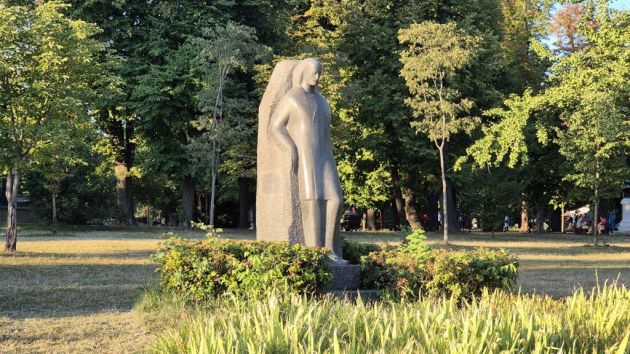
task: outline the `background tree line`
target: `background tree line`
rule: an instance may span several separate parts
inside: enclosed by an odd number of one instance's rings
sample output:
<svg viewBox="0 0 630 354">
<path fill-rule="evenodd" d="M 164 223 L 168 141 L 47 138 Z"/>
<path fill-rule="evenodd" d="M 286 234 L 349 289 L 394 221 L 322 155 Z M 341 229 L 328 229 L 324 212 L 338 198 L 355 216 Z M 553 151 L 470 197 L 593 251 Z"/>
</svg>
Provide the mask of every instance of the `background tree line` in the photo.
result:
<svg viewBox="0 0 630 354">
<path fill-rule="evenodd" d="M 255 160 L 258 102 L 275 62 L 287 58 L 318 56 L 326 66 L 320 89 L 329 100 L 333 114 L 333 139 L 346 205 L 366 210 L 368 227 L 384 226 L 437 229 L 438 213 L 447 210 L 444 230 L 459 230 L 461 219 L 479 218 L 484 228 L 492 229 L 507 216 L 522 214 L 521 225 L 535 215 L 539 231 L 555 204 L 574 205 L 614 197 L 628 169 L 625 159 L 630 149 L 628 134 L 628 11 L 611 9 L 606 1 L 588 1 L 563 4 L 537 0 L 429 1 L 353 0 L 147 1 L 105 0 L 43 1 L 0 1 L 0 120 L 0 164 L 5 176 L 8 211 L 15 210 L 17 194 L 28 195 L 51 222 L 135 224 L 141 218 L 165 217 L 167 224 L 189 226 L 192 220 L 223 226 L 249 227 L 255 204 Z M 15 225 L 9 217 L 8 239 L 15 239 Z"/>
</svg>

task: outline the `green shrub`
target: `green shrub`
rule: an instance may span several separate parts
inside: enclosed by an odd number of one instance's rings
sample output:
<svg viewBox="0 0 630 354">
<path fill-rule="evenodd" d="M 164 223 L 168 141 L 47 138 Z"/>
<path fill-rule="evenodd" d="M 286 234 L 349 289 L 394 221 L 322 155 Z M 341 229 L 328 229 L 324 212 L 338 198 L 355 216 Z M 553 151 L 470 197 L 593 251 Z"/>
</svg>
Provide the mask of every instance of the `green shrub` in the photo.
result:
<svg viewBox="0 0 630 354">
<path fill-rule="evenodd" d="M 398 297 L 418 297 L 421 293 L 433 296 L 451 296 L 466 298 L 480 294 L 483 288 L 496 289 L 511 289 L 515 287 L 518 274 L 518 264 L 516 259 L 503 250 L 496 251 L 483 249 L 478 249 L 471 251 L 461 251 L 431 250 L 427 248 L 420 248 L 416 245 L 411 248 L 402 247 L 398 250 L 374 252 L 363 258 L 361 264 L 362 288 L 384 289 L 388 294 Z"/>
<path fill-rule="evenodd" d="M 416 255 L 398 250 L 386 250 L 378 252 L 374 252 L 362 258 L 361 265 L 361 284 L 362 288 L 385 290 L 388 294 L 400 297 L 407 297 L 418 293 L 425 283 L 430 280 L 429 275 L 426 270 L 426 262 Z M 430 257 L 432 253 L 428 252 L 423 255 Z"/>
<path fill-rule="evenodd" d="M 370 243 L 365 243 L 353 241 L 342 238 L 342 244 L 343 258 L 351 264 L 359 264 L 361 260 L 361 257 L 366 256 L 372 252 L 381 250 L 381 246 L 376 244 Z"/>
<path fill-rule="evenodd" d="M 303 293 L 324 291 L 329 286 L 331 279 L 329 265 L 330 261 L 326 250 L 279 242 L 275 243 L 227 240 L 215 238 L 199 241 L 172 238 L 165 242 L 152 258 L 159 264 L 160 280 L 163 287 L 181 294 L 192 300 L 203 300 L 224 293 L 234 293 L 250 295 L 257 295 L 269 289 L 281 289 L 286 292 L 294 292 Z"/>
</svg>

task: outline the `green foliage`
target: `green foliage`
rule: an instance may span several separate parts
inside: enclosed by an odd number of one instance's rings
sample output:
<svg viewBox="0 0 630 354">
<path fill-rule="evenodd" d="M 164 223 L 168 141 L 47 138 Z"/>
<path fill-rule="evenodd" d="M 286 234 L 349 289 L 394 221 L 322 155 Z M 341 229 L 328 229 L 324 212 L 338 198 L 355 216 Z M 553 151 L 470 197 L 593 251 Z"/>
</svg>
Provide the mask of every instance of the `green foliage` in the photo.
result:
<svg viewBox="0 0 630 354">
<path fill-rule="evenodd" d="M 413 24 L 407 29 L 400 29 L 399 34 L 399 42 L 408 47 L 401 52 L 401 61 L 403 65 L 401 75 L 405 80 L 411 96 L 404 102 L 413 109 L 414 116 L 418 119 L 411 123 L 417 131 L 427 135 L 432 142 L 438 143 L 449 139 L 451 135 L 461 131 L 470 132 L 474 127 L 477 119 L 460 117 L 472 108 L 472 101 L 466 98 L 462 98 L 458 90 L 449 84 L 461 70 L 470 65 L 476 54 L 476 48 L 479 44 L 480 38 L 468 35 L 464 31 L 457 28 L 455 23 L 440 24 L 428 21 L 418 24 Z"/>
<path fill-rule="evenodd" d="M 258 299 L 244 299 L 236 297 L 222 297 L 214 300 L 205 308 L 191 311 L 189 316 L 176 315 L 172 317 L 170 329 L 161 335 L 151 349 L 160 353 L 238 353 L 245 352 L 302 353 L 525 353 L 627 353 L 630 349 L 630 290 L 620 286 L 608 286 L 595 289 L 589 294 L 580 289 L 568 297 L 555 300 L 545 296 L 515 295 L 498 291 L 490 293 L 486 292 L 468 302 L 461 302 L 456 297 L 406 302 L 372 302 L 341 300 L 333 298 L 315 299 L 305 296 L 286 296 L 277 292 Z M 147 303 L 144 313 L 169 312 L 174 307 L 185 307 L 181 304 L 170 299 L 158 301 L 154 295 L 142 300 L 141 304 Z M 153 309 L 148 305 L 163 306 Z"/>
<path fill-rule="evenodd" d="M 253 296 L 260 295 L 272 289 L 278 289 L 284 292 L 297 292 L 302 293 L 321 292 L 329 286 L 331 279 L 328 254 L 325 250 L 284 243 L 270 243 L 227 240 L 212 238 L 202 241 L 191 241 L 173 237 L 161 245 L 158 252 L 152 257 L 159 265 L 161 283 L 165 289 L 179 293 L 194 301 L 204 300 L 225 293 Z"/>
<path fill-rule="evenodd" d="M 565 55 L 555 56 L 539 43 L 536 47 L 540 56 L 554 60 L 543 91 L 535 94 L 528 90 L 521 96 L 512 96 L 504 102 L 505 107 L 488 110 L 486 114 L 499 119 L 484 129 L 484 135 L 467 151 L 480 166 L 498 166 L 504 163 L 511 167 L 521 164 L 528 165 L 543 173 L 530 173 L 538 179 L 557 172 L 556 187 L 561 179 L 570 182 L 575 188 L 564 188 L 565 197 L 571 197 L 567 190 L 582 190 L 589 191 L 595 204 L 603 196 L 615 196 L 627 170 L 626 159 L 630 150 L 628 97 L 630 90 L 630 56 L 628 52 L 630 12 L 622 10 L 610 10 L 606 2 L 588 1 L 582 4 L 584 11 L 575 25 L 576 35 L 583 38 L 586 44 Z M 547 200 L 554 198 L 555 188 L 547 186 L 537 189 L 548 191 Z M 567 161 L 567 171 L 562 171 L 562 161 Z M 549 154 L 554 154 L 557 159 L 550 161 Z M 529 156 L 533 151 L 536 158 Z"/>
<path fill-rule="evenodd" d="M 342 238 L 342 243 L 343 259 L 347 260 L 351 264 L 359 264 L 363 256 L 366 256 L 372 252 L 380 251 L 382 248 L 380 245 L 371 243 L 358 242 L 349 240 Z"/>
<path fill-rule="evenodd" d="M 4 168 L 28 168 L 31 160 L 39 150 L 44 150 L 61 135 L 60 131 L 73 128 L 73 124 L 84 122 L 88 112 L 88 104 L 94 96 L 94 83 L 103 72 L 97 56 L 106 48 L 92 37 L 100 31 L 97 26 L 81 21 L 68 19 L 62 13 L 68 6 L 56 1 L 39 3 L 35 6 L 11 6 L 3 1 L 0 5 L 0 50 L 2 54 L 0 65 L 0 162 Z M 42 153 L 38 156 L 48 156 Z"/>
<path fill-rule="evenodd" d="M 510 170 L 502 167 L 475 168 L 466 165 L 462 173 L 456 176 L 460 183 L 467 187 L 460 191 L 458 201 L 460 213 L 467 216 L 469 220 L 477 218 L 482 229 L 489 231 L 501 230 L 506 215 L 512 217 L 520 213 L 521 199 L 525 190 L 523 182 L 529 172 L 526 168 Z"/>
<path fill-rule="evenodd" d="M 484 288 L 509 290 L 515 288 L 518 275 L 518 264 L 515 258 L 503 250 L 496 251 L 483 249 L 478 249 L 471 251 L 460 251 L 432 250 L 421 247 L 421 238 L 414 236 L 416 245 L 411 247 L 402 247 L 398 250 L 389 250 L 371 253 L 361 259 L 362 287 L 382 289 L 390 296 L 405 298 L 417 298 L 423 294 L 431 296 L 453 296 L 459 298 L 468 298 L 480 294 Z"/>
<path fill-rule="evenodd" d="M 416 229 L 409 235 L 405 239 L 404 244 L 400 246 L 400 250 L 407 253 L 414 255 L 421 255 L 430 250 L 426 240 L 427 238 L 423 229 Z"/>
</svg>

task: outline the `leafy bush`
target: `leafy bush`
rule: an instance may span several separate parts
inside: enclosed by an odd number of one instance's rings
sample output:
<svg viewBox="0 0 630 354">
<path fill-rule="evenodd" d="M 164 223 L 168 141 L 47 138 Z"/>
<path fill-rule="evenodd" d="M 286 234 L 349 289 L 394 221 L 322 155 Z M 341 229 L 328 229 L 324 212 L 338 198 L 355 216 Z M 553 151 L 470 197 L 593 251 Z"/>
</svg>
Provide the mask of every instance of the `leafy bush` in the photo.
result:
<svg viewBox="0 0 630 354">
<path fill-rule="evenodd" d="M 483 249 L 478 249 L 471 251 L 460 251 L 432 250 L 415 245 L 392 251 L 374 252 L 363 258 L 361 264 L 362 287 L 367 288 L 384 289 L 388 294 L 398 297 L 417 297 L 422 293 L 432 296 L 451 296 L 467 298 L 480 294 L 483 288 L 498 289 L 511 289 L 515 287 L 518 274 L 518 264 L 516 259 L 503 250 L 495 251 Z"/>
<path fill-rule="evenodd" d="M 374 301 L 369 303 L 332 298 L 315 299 L 305 296 L 289 296 L 273 291 L 261 298 L 243 300 L 239 297 L 223 297 L 211 300 L 203 309 L 181 306 L 188 311 L 186 315 L 173 316 L 171 321 L 161 321 L 170 325 L 158 337 L 151 351 L 164 353 L 384 353 L 629 353 L 630 347 L 630 290 L 620 286 L 606 286 L 592 290 L 588 296 L 581 289 L 568 297 L 556 300 L 540 295 L 514 295 L 499 291 L 487 292 L 464 303 L 455 298 L 434 298 L 417 301 L 390 302 Z M 158 301 L 150 296 L 142 299 L 144 317 L 164 319 L 162 311 L 171 312 L 172 301 Z"/>
<path fill-rule="evenodd" d="M 351 264 L 359 264 L 361 260 L 361 257 L 366 256 L 370 253 L 381 250 L 381 246 L 376 244 L 352 241 L 342 238 L 342 244 L 343 258 Z"/>
<path fill-rule="evenodd" d="M 332 277 L 329 268 L 330 262 L 326 250 L 282 243 L 275 243 L 227 240 L 214 238 L 202 241 L 184 240 L 172 237 L 164 243 L 152 259 L 159 264 L 160 280 L 164 288 L 180 293 L 193 300 L 203 300 L 224 293 L 234 293 L 250 295 L 258 295 L 269 289 L 281 289 L 286 292 L 321 292 L 329 286 Z"/>
</svg>

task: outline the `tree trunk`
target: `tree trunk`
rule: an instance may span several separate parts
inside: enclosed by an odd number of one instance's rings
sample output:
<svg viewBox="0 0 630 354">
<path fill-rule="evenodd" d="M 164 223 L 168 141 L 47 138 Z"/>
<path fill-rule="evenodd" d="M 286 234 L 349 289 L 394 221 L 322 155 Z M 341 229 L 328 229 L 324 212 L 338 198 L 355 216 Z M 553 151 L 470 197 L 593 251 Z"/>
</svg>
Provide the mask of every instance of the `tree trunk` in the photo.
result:
<svg viewBox="0 0 630 354">
<path fill-rule="evenodd" d="M 406 219 L 405 215 L 404 204 L 403 198 L 400 186 L 401 181 L 398 168 L 397 163 L 393 163 L 391 169 L 391 174 L 393 193 L 393 203 L 395 218 L 394 222 L 399 226 L 409 226 Z"/>
<path fill-rule="evenodd" d="M 249 216 L 250 210 L 250 202 L 249 195 L 250 197 L 249 187 L 249 183 L 248 179 L 243 177 L 238 177 L 239 195 L 239 219 L 238 228 L 244 229 L 249 228 L 250 224 Z"/>
<path fill-rule="evenodd" d="M 182 205 L 184 213 L 185 220 L 184 221 L 184 228 L 188 230 L 191 226 L 191 223 L 193 219 L 193 213 L 195 193 L 194 188 L 194 182 L 192 178 L 188 176 L 185 176 L 182 181 Z"/>
<path fill-rule="evenodd" d="M 595 191 L 595 197 L 594 204 L 593 219 L 592 223 L 593 235 L 594 246 L 598 246 L 599 232 L 598 227 L 599 229 L 598 220 L 598 189 L 596 186 Z"/>
<path fill-rule="evenodd" d="M 459 230 L 459 225 L 456 204 L 456 198 L 454 189 L 450 180 L 446 177 L 446 190 L 447 206 L 449 211 L 447 219 L 445 215 L 443 219 L 447 221 L 449 229 L 452 230 Z M 449 165 L 445 163 L 445 167 Z M 445 156 L 445 160 L 447 159 Z"/>
<path fill-rule="evenodd" d="M 438 216 L 439 210 L 437 206 L 438 204 L 439 197 L 437 193 L 429 193 L 427 196 L 427 201 L 428 205 L 427 210 L 427 224 L 426 229 L 429 231 L 434 231 L 438 230 Z"/>
<path fill-rule="evenodd" d="M 53 235 L 57 234 L 58 228 L 57 207 L 57 200 L 58 192 L 53 190 L 52 195 L 52 233 Z"/>
<path fill-rule="evenodd" d="M 540 201 L 539 201 L 536 206 L 536 233 L 539 234 L 545 233 L 544 225 L 545 211 L 545 207 L 544 202 Z"/>
<path fill-rule="evenodd" d="M 448 245 L 448 229 L 449 231 L 448 212 L 447 190 L 446 171 L 444 157 L 444 146 L 438 147 L 439 151 L 440 159 L 441 177 L 442 185 L 442 211 L 443 219 L 442 217 L 443 231 L 443 239 L 445 244 Z"/>
<path fill-rule="evenodd" d="M 134 207 L 132 189 L 132 178 L 129 173 L 130 166 L 122 162 L 116 162 L 115 169 L 115 173 L 117 180 L 116 190 L 117 194 L 117 206 L 119 210 L 119 222 L 123 224 L 132 225 L 134 224 Z"/>
<path fill-rule="evenodd" d="M 375 211 L 373 208 L 368 208 L 366 214 L 366 219 L 367 229 L 371 231 L 372 231 L 376 230 L 376 226 Z"/>
<path fill-rule="evenodd" d="M 7 173 L 6 189 L 5 194 L 7 201 L 7 217 L 6 234 L 7 238 L 5 246 L 5 251 L 10 252 L 16 251 L 17 239 L 17 198 L 19 189 L 20 177 L 19 171 L 16 167 Z"/>
<path fill-rule="evenodd" d="M 405 192 L 403 195 L 404 199 L 406 216 L 406 220 L 413 230 L 421 229 L 421 224 L 419 218 L 417 210 L 417 206 L 415 200 L 412 190 L 409 188 L 405 188 Z"/>
<path fill-rule="evenodd" d="M 455 188 L 454 188 L 451 180 L 446 175 L 446 186 L 447 208 L 449 212 L 448 217 L 444 216 L 443 223 L 448 223 L 449 230 L 459 230 L 458 213 L 456 203 L 456 199 Z M 444 165 L 446 170 L 450 165 L 450 145 L 448 141 L 445 141 L 442 156 L 444 160 Z"/>
<path fill-rule="evenodd" d="M 519 233 L 528 233 L 529 231 L 529 221 L 527 209 L 527 203 L 524 199 L 521 202 L 521 224 L 519 229 Z"/>
</svg>

